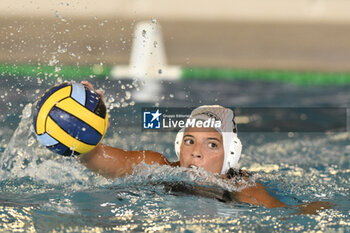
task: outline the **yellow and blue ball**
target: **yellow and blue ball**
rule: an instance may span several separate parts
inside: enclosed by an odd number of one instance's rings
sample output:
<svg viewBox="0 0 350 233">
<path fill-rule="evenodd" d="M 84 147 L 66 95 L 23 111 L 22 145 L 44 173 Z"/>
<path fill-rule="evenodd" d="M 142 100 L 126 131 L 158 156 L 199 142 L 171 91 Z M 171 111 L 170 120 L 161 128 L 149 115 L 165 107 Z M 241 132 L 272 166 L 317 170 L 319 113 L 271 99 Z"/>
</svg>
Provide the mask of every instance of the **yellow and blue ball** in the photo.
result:
<svg viewBox="0 0 350 233">
<path fill-rule="evenodd" d="M 86 153 L 90 151 L 101 141 L 107 130 L 108 124 L 108 114 L 104 103 L 99 95 L 85 86 L 79 83 L 63 83 L 52 88 L 42 95 L 35 107 L 33 123 L 35 132 L 39 141 L 50 150 L 56 153 L 66 156 L 76 155 Z"/>
</svg>

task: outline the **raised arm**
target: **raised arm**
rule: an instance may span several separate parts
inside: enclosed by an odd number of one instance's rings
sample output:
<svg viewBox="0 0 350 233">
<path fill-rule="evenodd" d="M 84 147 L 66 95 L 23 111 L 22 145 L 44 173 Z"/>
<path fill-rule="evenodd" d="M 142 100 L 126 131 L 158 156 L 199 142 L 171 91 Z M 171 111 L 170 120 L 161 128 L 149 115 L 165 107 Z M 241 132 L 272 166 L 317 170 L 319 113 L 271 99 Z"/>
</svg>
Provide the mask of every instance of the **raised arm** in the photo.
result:
<svg viewBox="0 0 350 233">
<path fill-rule="evenodd" d="M 99 174 L 105 177 L 110 178 L 120 177 L 127 174 L 131 174 L 134 166 L 144 161 L 147 164 L 152 164 L 156 163 L 162 165 L 166 164 L 170 164 L 166 158 L 161 154 L 156 152 L 150 151 L 128 151 L 117 148 L 111 147 L 100 143 L 91 151 L 85 154 L 79 155 L 78 159 L 81 163 L 94 172 Z M 92 84 L 86 81 L 82 81 L 81 83 L 86 86 L 93 90 Z M 103 94 L 101 90 L 97 90 L 96 93 L 100 95 L 103 100 Z"/>
<path fill-rule="evenodd" d="M 131 174 L 134 166 L 142 162 L 149 164 L 170 165 L 170 162 L 161 154 L 156 152 L 150 151 L 128 151 L 104 145 L 105 144 L 99 144 L 91 151 L 85 154 L 79 155 L 78 159 L 81 163 L 94 172 L 99 174 L 107 178 L 112 178 L 119 177 L 123 176 L 127 174 Z"/>
</svg>

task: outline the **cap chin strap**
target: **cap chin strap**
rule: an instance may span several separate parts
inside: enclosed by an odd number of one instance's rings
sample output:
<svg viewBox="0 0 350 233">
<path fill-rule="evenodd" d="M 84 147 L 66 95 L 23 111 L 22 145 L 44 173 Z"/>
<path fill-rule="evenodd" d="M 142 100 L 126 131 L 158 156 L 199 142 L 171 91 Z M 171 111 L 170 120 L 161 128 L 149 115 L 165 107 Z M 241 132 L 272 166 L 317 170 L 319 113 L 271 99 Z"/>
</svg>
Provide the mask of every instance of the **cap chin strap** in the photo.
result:
<svg viewBox="0 0 350 233">
<path fill-rule="evenodd" d="M 242 149 L 242 145 L 240 139 L 238 138 L 236 133 L 230 132 L 223 132 L 222 134 L 223 138 L 224 152 L 224 159 L 223 166 L 221 172 L 221 174 L 226 174 L 230 167 L 231 168 L 238 168 L 238 163 L 241 153 Z M 175 141 L 175 151 L 179 159 L 180 154 L 180 150 L 185 130 L 184 128 L 177 133 Z"/>
</svg>

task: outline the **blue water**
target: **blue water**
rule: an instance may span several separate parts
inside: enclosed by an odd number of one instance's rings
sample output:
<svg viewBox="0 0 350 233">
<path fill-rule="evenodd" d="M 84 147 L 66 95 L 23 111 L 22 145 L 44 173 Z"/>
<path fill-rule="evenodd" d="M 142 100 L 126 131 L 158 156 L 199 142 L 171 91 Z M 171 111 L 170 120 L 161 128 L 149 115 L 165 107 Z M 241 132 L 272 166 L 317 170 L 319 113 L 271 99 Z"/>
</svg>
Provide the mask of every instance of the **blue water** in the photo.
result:
<svg viewBox="0 0 350 233">
<path fill-rule="evenodd" d="M 169 191 L 164 184 L 179 183 L 213 189 L 233 189 L 232 185 L 211 179 L 211 175 L 203 171 L 192 172 L 182 168 L 141 165 L 135 168 L 134 174 L 126 177 L 109 180 L 94 174 L 72 158 L 64 158 L 52 153 L 38 144 L 33 133 L 31 118 L 33 103 L 47 88 L 55 84 L 55 81 L 42 81 L 31 78 L 2 77 L 0 108 L 0 157 L 1 161 L 0 180 L 0 231 L 14 230 L 43 232 L 54 231 L 72 232 L 89 231 L 118 231 L 221 232 L 225 231 L 264 232 L 307 231 L 346 232 L 350 230 L 350 162 L 349 158 L 350 144 L 350 132 L 328 133 L 257 133 L 238 132 L 244 146 L 240 164 L 241 168 L 254 172 L 253 179 L 266 185 L 270 193 L 291 206 L 290 208 L 277 208 L 273 209 L 232 202 L 221 202 L 216 199 L 180 192 Z M 92 80 L 96 87 L 105 88 L 105 96 L 110 109 L 111 125 L 103 143 L 129 150 L 145 149 L 154 150 L 164 154 L 170 160 L 176 160 L 173 147 L 175 134 L 171 132 L 145 132 L 140 129 L 138 114 L 142 106 L 185 107 L 193 107 L 203 104 L 220 104 L 226 106 L 261 107 L 350 107 L 350 86 L 304 87 L 275 83 L 238 81 L 196 81 L 162 82 L 162 98 L 155 104 L 134 103 L 128 96 L 130 81 Z M 327 201 L 334 204 L 331 209 L 320 210 L 317 215 L 299 215 L 295 205 L 314 201 Z M 125 107 L 119 109 L 123 102 Z"/>
</svg>

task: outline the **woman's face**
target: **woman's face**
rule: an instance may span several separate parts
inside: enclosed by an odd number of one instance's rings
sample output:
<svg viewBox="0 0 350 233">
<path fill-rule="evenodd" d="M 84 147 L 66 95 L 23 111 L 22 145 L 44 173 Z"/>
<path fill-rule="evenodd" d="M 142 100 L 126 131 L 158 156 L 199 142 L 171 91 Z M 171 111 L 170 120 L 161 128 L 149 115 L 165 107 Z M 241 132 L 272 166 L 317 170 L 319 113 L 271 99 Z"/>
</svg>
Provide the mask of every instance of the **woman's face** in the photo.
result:
<svg viewBox="0 0 350 233">
<path fill-rule="evenodd" d="M 224 159 L 224 152 L 222 135 L 213 128 L 189 128 L 184 134 L 183 140 L 181 145 L 180 154 L 180 166 L 185 167 L 194 167 L 192 166 L 200 167 L 210 172 L 215 173 L 220 173 L 221 171 Z"/>
</svg>

